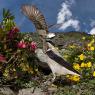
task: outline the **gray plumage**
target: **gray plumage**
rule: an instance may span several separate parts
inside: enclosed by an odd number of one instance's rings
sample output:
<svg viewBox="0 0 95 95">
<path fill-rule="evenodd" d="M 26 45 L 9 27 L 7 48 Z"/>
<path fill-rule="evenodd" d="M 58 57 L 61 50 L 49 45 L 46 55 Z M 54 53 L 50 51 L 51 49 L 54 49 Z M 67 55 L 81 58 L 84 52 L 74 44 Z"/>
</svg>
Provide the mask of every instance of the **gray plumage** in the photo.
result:
<svg viewBox="0 0 95 95">
<path fill-rule="evenodd" d="M 72 66 L 64 60 L 60 54 L 55 48 L 53 45 L 48 42 L 46 42 L 46 38 L 48 38 L 47 33 L 48 35 L 48 27 L 45 21 L 45 19 L 43 15 L 38 9 L 38 7 L 37 9 L 34 5 L 30 6 L 32 5 L 23 5 L 22 8 L 23 13 L 34 23 L 36 30 L 41 37 L 43 42 L 43 50 L 41 49 L 37 49 L 36 52 L 35 52 L 38 58 L 41 62 L 46 63 L 47 66 L 47 63 L 50 68 L 54 76 L 54 80 L 57 74 L 58 76 L 63 75 L 69 74 L 81 76 L 80 75 L 76 70 L 74 70 Z M 52 34 L 52 36 L 50 37 L 56 36 Z M 44 51 L 46 52 L 43 52 Z"/>
</svg>

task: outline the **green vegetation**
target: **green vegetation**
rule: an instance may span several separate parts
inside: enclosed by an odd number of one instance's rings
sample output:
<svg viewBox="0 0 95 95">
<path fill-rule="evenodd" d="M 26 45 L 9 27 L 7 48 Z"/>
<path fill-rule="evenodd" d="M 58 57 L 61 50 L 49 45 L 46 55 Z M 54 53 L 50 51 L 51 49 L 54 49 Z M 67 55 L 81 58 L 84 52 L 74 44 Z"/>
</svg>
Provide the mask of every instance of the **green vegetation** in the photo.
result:
<svg viewBox="0 0 95 95">
<path fill-rule="evenodd" d="M 48 89 L 52 87 L 53 88 L 57 88 L 57 90 L 54 90 L 53 94 L 49 94 L 52 95 L 95 95 L 95 48 L 95 36 L 92 36 L 87 34 L 83 32 L 78 32 L 58 33 L 57 31 L 56 35 L 57 35 L 52 41 L 56 44 L 55 47 L 57 47 L 59 51 L 62 55 L 65 60 L 71 64 L 72 64 L 75 69 L 81 73 L 82 77 L 72 76 L 68 75 L 64 76 L 63 75 L 61 79 L 59 76 L 54 83 L 54 85 L 49 85 L 52 75 L 50 72 L 49 75 L 46 75 L 42 72 L 47 72 L 40 67 L 39 67 L 37 58 L 35 54 L 35 50 L 37 47 L 40 48 L 42 47 L 42 44 L 37 33 L 20 33 L 19 29 L 18 29 L 14 20 L 15 17 L 11 14 L 9 10 L 5 10 L 4 8 L 3 13 L 3 18 L 0 24 L 0 86 L 8 86 L 12 89 L 16 91 L 17 91 L 22 88 L 26 88 L 37 87 L 41 88 L 43 91 L 47 91 L 48 93 Z M 47 84 L 45 83 L 46 81 L 47 83 Z"/>
</svg>

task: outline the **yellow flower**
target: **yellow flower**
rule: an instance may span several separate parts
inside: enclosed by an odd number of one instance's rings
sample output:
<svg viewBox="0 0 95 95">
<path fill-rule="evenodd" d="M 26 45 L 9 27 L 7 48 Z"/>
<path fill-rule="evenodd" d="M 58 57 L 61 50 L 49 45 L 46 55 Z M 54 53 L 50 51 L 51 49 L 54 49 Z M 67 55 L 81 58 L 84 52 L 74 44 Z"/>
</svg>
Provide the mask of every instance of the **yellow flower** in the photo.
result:
<svg viewBox="0 0 95 95">
<path fill-rule="evenodd" d="M 63 58 L 67 59 L 68 57 L 68 55 L 64 55 Z"/>
<path fill-rule="evenodd" d="M 74 64 L 73 67 L 74 69 L 79 70 L 80 68 L 79 64 Z"/>
<path fill-rule="evenodd" d="M 73 76 L 67 75 L 67 78 L 73 81 L 77 81 L 76 82 L 80 80 L 80 77 L 76 75 Z"/>
<path fill-rule="evenodd" d="M 91 67 L 92 65 L 91 61 L 90 63 L 89 61 L 87 64 L 87 67 Z"/>
<path fill-rule="evenodd" d="M 88 64 L 86 63 L 85 62 L 84 67 L 88 67 Z"/>
<path fill-rule="evenodd" d="M 93 73 L 93 77 L 95 77 L 95 70 Z"/>
<path fill-rule="evenodd" d="M 93 44 L 95 41 L 93 38 L 91 42 Z"/>
<path fill-rule="evenodd" d="M 80 60 L 84 60 L 85 56 L 86 55 L 80 54 L 82 55 L 79 55 Z"/>
<path fill-rule="evenodd" d="M 80 67 L 85 67 L 85 63 L 83 62 L 82 62 Z"/>
<path fill-rule="evenodd" d="M 67 74 L 66 77 L 69 78 L 71 76 Z"/>
<path fill-rule="evenodd" d="M 93 46 L 89 48 L 91 49 L 89 50 L 92 50 L 93 52 L 94 48 Z"/>
<path fill-rule="evenodd" d="M 73 79 L 73 76 L 68 74 L 66 76 L 68 79 L 73 80 L 72 77 Z"/>
<path fill-rule="evenodd" d="M 89 43 L 88 46 L 89 47 L 93 44 L 91 43 Z"/>
<path fill-rule="evenodd" d="M 83 40 L 85 40 L 85 37 L 82 37 Z"/>
<path fill-rule="evenodd" d="M 82 62 L 80 67 L 83 67 L 81 68 L 86 67 L 90 68 L 92 65 L 92 63 L 90 62 L 86 63 Z"/>
<path fill-rule="evenodd" d="M 80 79 L 80 77 L 75 75 L 74 75 L 72 79 L 74 80 L 72 81 L 79 81 Z"/>
<path fill-rule="evenodd" d="M 8 75 L 9 74 L 4 72 L 3 75 L 3 76 L 7 77 Z"/>
<path fill-rule="evenodd" d="M 77 46 L 73 45 L 68 46 L 71 48 L 75 48 Z"/>
<path fill-rule="evenodd" d="M 28 71 L 29 69 L 29 65 L 24 63 L 21 63 L 20 66 L 23 72 L 24 71 Z"/>
<path fill-rule="evenodd" d="M 2 74 L 6 77 L 8 77 L 9 73 L 9 70 L 7 69 L 4 70 L 6 71 Z"/>
</svg>

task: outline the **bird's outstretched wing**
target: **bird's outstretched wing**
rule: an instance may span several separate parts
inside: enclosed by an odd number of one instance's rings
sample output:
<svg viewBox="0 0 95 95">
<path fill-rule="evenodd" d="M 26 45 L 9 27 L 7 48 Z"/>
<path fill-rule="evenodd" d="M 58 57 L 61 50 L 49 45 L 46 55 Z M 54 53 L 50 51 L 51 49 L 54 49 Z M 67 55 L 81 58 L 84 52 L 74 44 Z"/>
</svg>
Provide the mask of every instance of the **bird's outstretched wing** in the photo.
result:
<svg viewBox="0 0 95 95">
<path fill-rule="evenodd" d="M 46 23 L 45 20 L 44 16 L 43 15 L 39 10 L 38 7 L 37 9 L 35 5 L 23 5 L 22 7 L 22 11 L 34 24 L 36 28 L 36 29 L 41 30 L 46 30 L 48 33 L 48 28 Z"/>
</svg>

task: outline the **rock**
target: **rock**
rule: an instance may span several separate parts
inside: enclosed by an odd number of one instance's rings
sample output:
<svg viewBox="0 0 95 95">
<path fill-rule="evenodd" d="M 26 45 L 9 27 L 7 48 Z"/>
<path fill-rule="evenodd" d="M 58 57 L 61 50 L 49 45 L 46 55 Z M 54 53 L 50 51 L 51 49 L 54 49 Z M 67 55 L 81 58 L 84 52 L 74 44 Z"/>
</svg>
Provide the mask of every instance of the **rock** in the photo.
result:
<svg viewBox="0 0 95 95">
<path fill-rule="evenodd" d="M 0 95 L 15 95 L 15 93 L 8 87 L 1 87 L 0 90 Z"/>
<path fill-rule="evenodd" d="M 47 91 L 51 94 L 49 95 L 53 95 L 54 92 L 57 91 L 57 87 L 51 87 L 47 89 L 49 90 Z"/>
<path fill-rule="evenodd" d="M 20 90 L 19 91 L 18 95 L 45 95 L 45 94 L 40 88 L 36 88 L 35 91 L 34 88 L 28 88 Z M 34 90 L 34 92 L 32 91 Z"/>
</svg>

